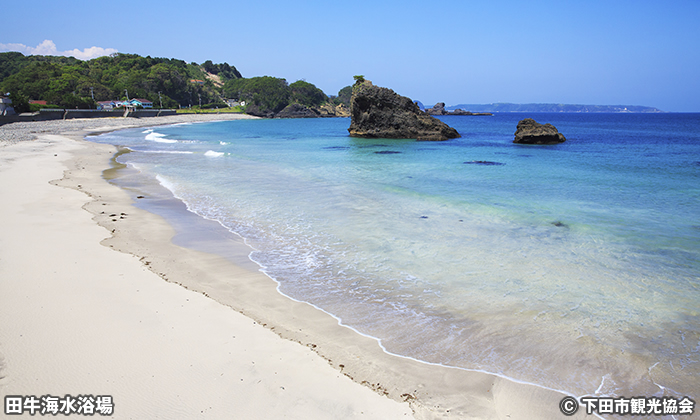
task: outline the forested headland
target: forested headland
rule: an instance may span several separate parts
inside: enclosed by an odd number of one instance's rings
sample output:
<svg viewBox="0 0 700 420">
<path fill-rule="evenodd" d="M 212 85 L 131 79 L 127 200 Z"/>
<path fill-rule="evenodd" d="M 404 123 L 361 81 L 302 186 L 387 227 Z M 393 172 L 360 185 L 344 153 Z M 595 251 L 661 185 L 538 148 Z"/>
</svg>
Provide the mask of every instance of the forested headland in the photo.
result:
<svg viewBox="0 0 700 420">
<path fill-rule="evenodd" d="M 71 57 L 41 56 L 25 56 L 18 52 L 0 53 L 0 93 L 10 93 L 16 112 L 25 112 L 36 109 L 29 106 L 29 100 L 46 101 L 48 107 L 95 109 L 98 101 L 124 100 L 130 98 L 145 99 L 152 102 L 154 108 L 227 108 L 226 100 L 247 103 L 241 110 L 259 115 L 272 116 L 291 105 L 296 104 L 313 109 L 328 106 L 334 107 L 342 103 L 349 105 L 351 89 L 348 85 L 335 96 L 329 96 L 312 84 L 302 80 L 289 84 L 285 79 L 267 76 L 244 79 L 236 67 L 225 62 L 216 64 L 209 60 L 201 64 L 175 59 L 144 57 L 134 54 L 119 53 L 84 61 Z"/>
</svg>

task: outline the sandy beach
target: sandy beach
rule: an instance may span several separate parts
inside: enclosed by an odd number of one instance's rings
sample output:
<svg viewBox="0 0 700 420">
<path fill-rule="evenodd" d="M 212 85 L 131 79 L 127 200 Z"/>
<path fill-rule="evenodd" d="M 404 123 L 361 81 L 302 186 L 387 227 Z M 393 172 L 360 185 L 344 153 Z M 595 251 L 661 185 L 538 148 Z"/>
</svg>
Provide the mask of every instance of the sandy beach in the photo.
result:
<svg viewBox="0 0 700 420">
<path fill-rule="evenodd" d="M 177 233 L 163 218 L 134 206 L 138 194 L 115 186 L 104 179 L 116 148 L 83 140 L 87 134 L 133 127 L 248 117 L 237 113 L 133 119 L 74 120 L 8 124 L 0 127 L 0 386 L 4 404 L 6 396 L 112 396 L 114 412 L 106 417 L 121 419 L 165 418 L 250 419 L 409 419 L 542 419 L 565 418 L 559 409 L 562 393 L 484 373 L 433 365 L 385 353 L 377 341 L 338 324 L 338 320 L 306 303 L 294 301 L 277 292 L 275 283 L 248 260 L 245 245 L 232 239 L 231 247 L 239 254 L 233 259 L 177 246 L 171 240 Z"/>
</svg>

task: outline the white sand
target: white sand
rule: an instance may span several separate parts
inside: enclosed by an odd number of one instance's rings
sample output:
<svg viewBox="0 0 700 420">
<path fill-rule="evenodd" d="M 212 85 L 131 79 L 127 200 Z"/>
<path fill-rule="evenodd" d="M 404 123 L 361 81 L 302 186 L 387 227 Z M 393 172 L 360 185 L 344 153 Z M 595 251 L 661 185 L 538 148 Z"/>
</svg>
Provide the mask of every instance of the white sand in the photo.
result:
<svg viewBox="0 0 700 420">
<path fill-rule="evenodd" d="M 274 283 L 262 274 L 218 257 L 178 247 L 169 242 L 174 231 L 159 217 L 130 205 L 134 197 L 100 178 L 115 148 L 81 141 L 84 131 L 72 135 L 40 134 L 38 140 L 18 142 L 0 149 L 0 395 L 110 395 L 114 398 L 114 418 L 213 419 L 369 419 L 418 418 L 540 419 L 563 418 L 558 409 L 559 393 L 514 383 L 489 374 L 439 367 L 385 354 L 375 341 L 338 325 L 335 319 L 303 303 L 291 301 L 275 291 Z"/>
</svg>

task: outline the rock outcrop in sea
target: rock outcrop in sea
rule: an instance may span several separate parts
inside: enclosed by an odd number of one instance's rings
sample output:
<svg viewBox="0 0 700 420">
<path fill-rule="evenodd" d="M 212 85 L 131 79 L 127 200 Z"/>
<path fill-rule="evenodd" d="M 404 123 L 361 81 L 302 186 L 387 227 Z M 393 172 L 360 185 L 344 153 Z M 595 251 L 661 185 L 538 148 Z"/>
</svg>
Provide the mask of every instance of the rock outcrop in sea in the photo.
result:
<svg viewBox="0 0 700 420">
<path fill-rule="evenodd" d="M 456 109 L 451 112 L 445 109 L 445 102 L 440 102 L 436 104 L 431 108 L 425 110 L 425 112 L 431 115 L 454 115 L 477 116 L 490 116 L 494 114 L 490 113 L 475 113 L 461 109 Z"/>
<path fill-rule="evenodd" d="M 445 104 L 444 102 L 440 102 L 435 104 L 432 108 L 426 109 L 425 112 L 431 115 L 445 115 L 449 113 L 445 109 Z"/>
<path fill-rule="evenodd" d="M 360 80 L 353 87 L 351 102 L 351 124 L 348 130 L 351 137 L 380 138 L 397 138 L 439 141 L 460 137 L 459 133 L 452 127 L 420 110 L 418 106 L 409 98 L 399 95 L 390 89 L 374 86 L 369 80 Z"/>
<path fill-rule="evenodd" d="M 447 115 L 456 115 L 477 116 L 492 116 L 493 114 L 494 113 L 486 112 L 476 112 L 466 111 L 462 109 L 458 108 L 453 111 L 448 113 Z"/>
<path fill-rule="evenodd" d="M 533 119 L 528 118 L 520 121 L 517 126 L 513 143 L 526 144 L 533 144 L 542 145 L 564 143 L 566 139 L 554 126 L 548 123 L 543 125 L 538 123 Z"/>
</svg>

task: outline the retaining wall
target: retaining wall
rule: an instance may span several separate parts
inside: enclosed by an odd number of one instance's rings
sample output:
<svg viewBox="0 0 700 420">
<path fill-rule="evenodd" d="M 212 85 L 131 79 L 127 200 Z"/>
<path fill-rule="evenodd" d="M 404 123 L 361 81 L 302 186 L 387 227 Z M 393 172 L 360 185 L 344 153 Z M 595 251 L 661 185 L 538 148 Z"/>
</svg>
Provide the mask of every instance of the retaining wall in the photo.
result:
<svg viewBox="0 0 700 420">
<path fill-rule="evenodd" d="M 25 113 L 20 115 L 4 116 L 0 117 L 0 125 L 8 123 L 26 121 L 42 121 L 64 119 L 87 118 L 124 117 L 137 118 L 176 115 L 176 110 L 172 109 L 154 110 L 137 110 L 129 111 L 127 116 L 125 110 L 85 110 L 77 109 L 73 110 L 67 109 L 42 109 L 41 111 L 33 113 Z"/>
</svg>

